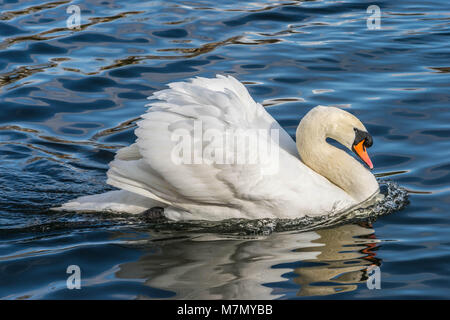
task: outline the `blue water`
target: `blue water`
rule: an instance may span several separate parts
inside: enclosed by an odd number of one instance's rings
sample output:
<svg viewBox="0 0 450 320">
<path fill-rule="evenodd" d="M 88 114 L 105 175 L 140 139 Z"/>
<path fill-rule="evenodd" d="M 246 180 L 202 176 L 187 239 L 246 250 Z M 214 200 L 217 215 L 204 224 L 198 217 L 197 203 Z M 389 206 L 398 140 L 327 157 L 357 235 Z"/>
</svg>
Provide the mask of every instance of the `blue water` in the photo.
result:
<svg viewBox="0 0 450 320">
<path fill-rule="evenodd" d="M 447 0 L 417 1 L 268 1 L 251 2 L 222 0 L 168 1 L 28 1 L 0 0 L 0 299 L 57 299 L 258 298 L 269 299 L 450 298 L 449 206 L 450 202 L 450 151 L 449 64 L 450 6 Z M 211 77 L 218 73 L 232 75 L 245 83 L 253 97 L 267 107 L 270 112 L 292 136 L 300 119 L 315 105 L 335 105 L 346 109 L 362 120 L 374 138 L 374 145 L 370 150 L 377 177 L 394 181 L 409 192 L 409 204 L 402 210 L 373 219 L 352 222 L 310 231 L 296 230 L 263 234 L 221 232 L 219 228 L 195 228 L 179 225 L 161 227 L 140 217 L 49 212 L 50 208 L 81 195 L 98 193 L 113 189 L 105 184 L 105 172 L 117 149 L 134 141 L 135 122 L 145 110 L 146 97 L 170 82 L 197 76 Z M 78 265 L 81 269 L 81 290 L 68 290 L 66 285 L 68 265 Z M 381 30 L 368 30 L 366 8 L 372 4 L 381 7 Z M 66 29 L 67 9 L 71 3 L 81 7 L 81 29 Z M 369 266 L 380 267 L 381 289 L 369 289 L 366 284 Z"/>
</svg>

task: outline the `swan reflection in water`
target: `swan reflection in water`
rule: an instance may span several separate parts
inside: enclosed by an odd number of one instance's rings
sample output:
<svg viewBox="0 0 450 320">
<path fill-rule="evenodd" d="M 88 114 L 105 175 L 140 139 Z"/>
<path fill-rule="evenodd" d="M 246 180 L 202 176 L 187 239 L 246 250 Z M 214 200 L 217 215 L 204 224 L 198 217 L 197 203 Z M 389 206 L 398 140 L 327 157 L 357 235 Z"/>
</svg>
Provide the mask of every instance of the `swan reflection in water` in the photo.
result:
<svg viewBox="0 0 450 320">
<path fill-rule="evenodd" d="M 167 239 L 153 240 L 146 248 L 146 253 L 138 261 L 121 264 L 116 274 L 117 278 L 132 279 L 144 279 L 146 285 L 175 292 L 174 298 L 183 299 L 273 299 L 300 296 L 323 296 L 356 290 L 360 286 L 366 287 L 367 276 L 372 266 L 381 264 L 381 260 L 376 258 L 377 240 L 372 227 L 362 224 L 350 224 L 328 229 L 306 232 L 274 233 L 268 236 L 243 239 L 229 238 L 205 234 Z"/>
</svg>

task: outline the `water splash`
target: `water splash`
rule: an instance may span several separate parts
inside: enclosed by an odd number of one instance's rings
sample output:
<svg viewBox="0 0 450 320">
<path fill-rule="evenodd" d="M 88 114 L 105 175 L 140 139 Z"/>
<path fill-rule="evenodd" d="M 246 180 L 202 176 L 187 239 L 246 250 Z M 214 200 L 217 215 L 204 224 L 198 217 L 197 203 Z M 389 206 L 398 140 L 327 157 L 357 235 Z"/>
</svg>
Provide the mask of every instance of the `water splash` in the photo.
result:
<svg viewBox="0 0 450 320">
<path fill-rule="evenodd" d="M 144 214 L 140 215 L 101 213 L 87 213 L 83 214 L 70 212 L 58 213 L 44 210 L 39 213 L 25 214 L 20 218 L 16 216 L 14 225 L 4 224 L 0 227 L 0 231 L 4 234 L 14 234 L 27 232 L 50 233 L 59 233 L 65 230 L 110 229 L 117 229 L 123 227 L 149 231 L 157 231 L 183 233 L 212 233 L 225 236 L 241 236 L 264 237 L 274 232 L 293 231 L 308 231 L 332 227 L 344 224 L 364 221 L 372 223 L 379 217 L 401 210 L 409 203 L 407 191 L 394 182 L 386 180 L 379 180 L 382 197 L 377 198 L 374 204 L 367 207 L 318 217 L 303 217 L 295 219 L 274 219 L 270 218 L 250 220 L 246 219 L 230 219 L 219 221 L 194 220 L 190 221 L 171 221 L 164 217 L 152 218 Z"/>
<path fill-rule="evenodd" d="M 331 227 L 344 224 L 366 221 L 372 223 L 379 217 L 393 213 L 402 209 L 409 204 L 407 191 L 396 183 L 388 180 L 379 180 L 381 197 L 377 197 L 376 201 L 370 206 L 323 216 L 313 217 L 307 216 L 295 219 L 275 219 L 271 218 L 251 220 L 245 219 L 230 219 L 219 221 L 187 221 L 177 222 L 161 219 L 154 222 L 149 221 L 148 228 L 160 230 L 175 230 L 189 232 L 209 232 L 213 233 L 234 235 L 265 236 L 273 232 L 294 231 L 308 231 Z"/>
</svg>

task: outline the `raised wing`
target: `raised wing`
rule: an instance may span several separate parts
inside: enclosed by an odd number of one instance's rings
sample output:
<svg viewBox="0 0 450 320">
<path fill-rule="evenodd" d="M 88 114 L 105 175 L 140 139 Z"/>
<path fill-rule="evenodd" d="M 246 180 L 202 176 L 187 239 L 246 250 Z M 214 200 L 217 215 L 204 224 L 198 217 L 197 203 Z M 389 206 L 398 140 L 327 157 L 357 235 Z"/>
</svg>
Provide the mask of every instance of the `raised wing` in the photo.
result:
<svg viewBox="0 0 450 320">
<path fill-rule="evenodd" d="M 227 212 L 228 218 L 235 208 L 236 216 L 243 216 L 238 211 L 245 207 L 244 202 L 261 200 L 268 201 L 277 193 L 270 184 L 271 168 L 271 158 L 277 151 L 286 152 L 296 155 L 295 143 L 262 106 L 253 100 L 244 86 L 231 76 L 219 76 L 213 79 L 196 78 L 189 82 L 170 83 L 169 89 L 156 92 L 151 98 L 158 101 L 149 104 L 150 108 L 138 123 L 138 127 L 135 131 L 137 138 L 136 143 L 120 150 L 110 165 L 107 182 L 112 185 L 156 200 L 186 211 L 197 211 L 204 207 L 216 214 Z M 243 136 L 250 141 L 238 147 L 231 142 L 237 136 Z M 264 145 L 272 151 L 262 152 L 255 144 Z M 274 139 L 271 129 L 278 133 L 278 138 Z"/>
</svg>

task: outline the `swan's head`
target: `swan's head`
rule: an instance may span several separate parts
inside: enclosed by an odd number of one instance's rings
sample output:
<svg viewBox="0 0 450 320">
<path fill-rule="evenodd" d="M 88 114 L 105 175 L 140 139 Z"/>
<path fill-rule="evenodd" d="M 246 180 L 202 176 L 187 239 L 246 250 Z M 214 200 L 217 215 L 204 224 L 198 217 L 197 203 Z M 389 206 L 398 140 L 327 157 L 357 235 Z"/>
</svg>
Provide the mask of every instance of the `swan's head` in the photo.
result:
<svg viewBox="0 0 450 320">
<path fill-rule="evenodd" d="M 373 143 L 373 139 L 365 127 L 360 120 L 350 113 L 344 110 L 334 107 L 317 106 L 308 112 L 306 116 L 302 120 L 299 127 L 308 128 L 299 135 L 304 135 L 302 140 L 308 136 L 313 140 L 312 135 L 322 140 L 329 138 L 334 139 L 353 152 L 371 169 L 373 169 L 373 165 L 367 152 L 367 148 L 371 147 Z"/>
<path fill-rule="evenodd" d="M 373 166 L 366 149 L 372 145 L 372 138 L 360 120 L 350 113 L 339 108 L 318 106 L 309 111 L 301 121 L 297 130 L 297 147 L 302 160 L 309 167 L 342 189 L 358 203 L 367 199 L 380 189 L 374 175 L 355 159 L 342 150 L 329 144 L 325 139 L 330 138 L 335 140 L 352 151 L 372 170 Z"/>
</svg>

